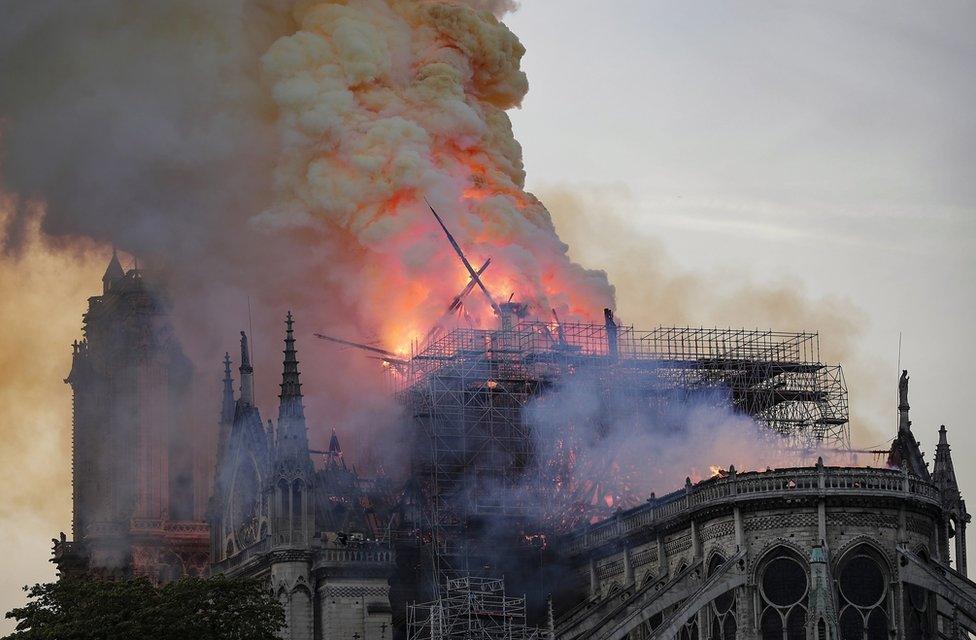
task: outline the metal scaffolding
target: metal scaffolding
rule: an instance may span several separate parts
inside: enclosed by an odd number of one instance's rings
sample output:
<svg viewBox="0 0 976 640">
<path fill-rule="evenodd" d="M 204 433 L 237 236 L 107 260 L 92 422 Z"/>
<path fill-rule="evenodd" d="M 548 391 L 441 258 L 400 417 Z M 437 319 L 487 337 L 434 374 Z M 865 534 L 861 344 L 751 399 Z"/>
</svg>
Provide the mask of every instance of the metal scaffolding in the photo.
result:
<svg viewBox="0 0 976 640">
<path fill-rule="evenodd" d="M 551 635 L 527 626 L 525 598 L 506 596 L 503 580 L 471 577 L 448 580 L 444 595 L 436 601 L 408 606 L 408 640 L 548 640 Z"/>
<path fill-rule="evenodd" d="M 501 329 L 456 329 L 436 339 L 389 368 L 398 394 L 418 428 L 414 454 L 414 473 L 423 483 L 429 510 L 435 569 L 439 583 L 482 569 L 487 550 L 477 548 L 477 534 L 488 520 L 532 539 L 521 523 L 546 520 L 538 513 L 551 506 L 503 488 L 517 485 L 528 469 L 544 467 L 553 461 L 537 459 L 530 425 L 522 413 L 526 405 L 583 371 L 598 380 L 608 418 L 639 421 L 651 407 L 672 401 L 683 392 L 710 392 L 778 435 L 784 448 L 849 448 L 847 391 L 841 368 L 820 362 L 818 334 L 749 330 L 661 327 L 647 332 L 616 325 L 609 314 L 604 324 L 554 323 L 519 319 L 519 304 L 501 304 Z M 577 494 L 602 495 L 596 485 L 572 487 Z M 574 458 L 572 450 L 557 452 L 567 460 Z"/>
</svg>

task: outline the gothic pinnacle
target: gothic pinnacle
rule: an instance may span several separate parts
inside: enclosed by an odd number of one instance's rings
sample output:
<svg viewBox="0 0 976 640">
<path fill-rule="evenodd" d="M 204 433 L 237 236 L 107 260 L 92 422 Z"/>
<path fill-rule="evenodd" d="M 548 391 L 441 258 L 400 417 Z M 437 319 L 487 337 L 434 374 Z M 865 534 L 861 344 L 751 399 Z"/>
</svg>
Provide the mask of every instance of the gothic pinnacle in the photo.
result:
<svg viewBox="0 0 976 640">
<path fill-rule="evenodd" d="M 283 417 L 303 417 L 302 396 L 300 378 L 293 326 L 295 321 L 290 310 L 286 317 L 286 330 L 282 377 L 280 399 L 279 419 Z"/>
<path fill-rule="evenodd" d="M 231 376 L 231 361 L 229 353 L 225 353 L 224 364 L 223 393 L 221 412 L 221 423 L 229 423 L 233 421 L 234 415 L 234 407 L 235 401 L 233 387 L 233 380 Z"/>
</svg>

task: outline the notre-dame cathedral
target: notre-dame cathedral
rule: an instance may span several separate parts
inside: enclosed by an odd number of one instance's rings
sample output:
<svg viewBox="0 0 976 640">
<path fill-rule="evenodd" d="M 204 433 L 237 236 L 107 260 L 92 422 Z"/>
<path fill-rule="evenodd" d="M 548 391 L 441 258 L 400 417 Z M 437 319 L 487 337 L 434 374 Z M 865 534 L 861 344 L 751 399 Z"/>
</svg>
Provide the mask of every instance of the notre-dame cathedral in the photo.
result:
<svg viewBox="0 0 976 640">
<path fill-rule="evenodd" d="M 276 422 L 264 421 L 256 402 L 248 336 L 241 332 L 236 392 L 230 354 L 224 358 L 223 391 L 209 428 L 193 431 L 186 402 L 193 371 L 169 327 L 166 300 L 148 274 L 134 268 L 125 272 L 114 254 L 103 278 L 102 295 L 91 297 L 67 381 L 74 394 L 73 453 L 73 540 L 55 540 L 54 557 L 60 572 L 113 577 L 145 576 L 160 584 L 183 576 L 221 574 L 261 578 L 279 598 L 287 616 L 281 637 L 296 640 L 404 638 L 404 627 L 421 630 L 410 638 L 486 638 L 568 640 L 918 640 L 966 637 L 976 632 L 976 584 L 967 578 L 966 531 L 970 518 L 956 479 L 946 428 L 923 430 L 909 420 L 907 371 L 899 384 L 898 427 L 890 449 L 876 466 L 799 466 L 751 472 L 728 470 L 628 509 L 553 537 L 539 555 L 548 568 L 548 624 L 536 630 L 525 627 L 524 600 L 469 589 L 451 589 L 418 619 L 408 600 L 421 599 L 418 557 L 436 546 L 424 536 L 410 481 L 398 496 L 388 480 L 362 478 L 346 464 L 335 431 L 326 452 L 310 449 L 292 313 L 284 317 L 283 356 Z M 513 613 L 490 610 L 488 602 L 521 602 L 519 633 L 454 633 L 451 620 L 469 625 L 502 618 L 511 632 Z M 916 436 L 938 437 L 931 470 Z M 468 616 L 459 622 L 451 606 Z"/>
</svg>

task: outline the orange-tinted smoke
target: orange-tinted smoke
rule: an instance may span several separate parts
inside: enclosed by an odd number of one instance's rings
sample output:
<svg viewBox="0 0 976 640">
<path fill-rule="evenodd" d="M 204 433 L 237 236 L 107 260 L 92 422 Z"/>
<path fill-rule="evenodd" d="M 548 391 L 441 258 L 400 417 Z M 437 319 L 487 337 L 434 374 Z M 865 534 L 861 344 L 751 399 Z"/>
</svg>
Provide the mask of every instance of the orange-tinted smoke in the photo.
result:
<svg viewBox="0 0 976 640">
<path fill-rule="evenodd" d="M 298 31 L 278 40 L 261 60 L 276 105 L 282 149 L 275 177 L 275 204 L 258 218 L 264 228 L 287 229 L 319 238 L 342 267 L 327 276 L 386 347 L 401 352 L 425 336 L 469 278 L 427 207 L 425 198 L 438 210 L 474 265 L 493 260 L 483 280 L 499 303 L 511 297 L 528 305 L 533 315 L 547 317 L 553 307 L 565 318 L 598 319 L 604 307 L 613 307 L 613 291 L 602 271 L 588 271 L 570 260 L 545 207 L 525 189 L 522 157 L 505 110 L 518 105 L 527 91 L 527 80 L 519 65 L 524 49 L 514 35 L 491 14 L 460 2 L 389 2 L 304 3 L 294 13 Z M 480 327 L 494 322 L 490 305 L 475 289 L 456 320 Z"/>
</svg>

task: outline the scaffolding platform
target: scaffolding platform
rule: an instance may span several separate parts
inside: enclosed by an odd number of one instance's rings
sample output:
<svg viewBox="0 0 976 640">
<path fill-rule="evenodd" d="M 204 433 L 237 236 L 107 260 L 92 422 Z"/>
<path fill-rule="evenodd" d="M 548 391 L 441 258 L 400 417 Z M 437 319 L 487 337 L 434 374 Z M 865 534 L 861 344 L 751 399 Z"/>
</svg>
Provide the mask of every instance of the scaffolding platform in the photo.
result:
<svg viewBox="0 0 976 640">
<path fill-rule="evenodd" d="M 565 473 L 556 467 L 578 463 L 569 421 L 549 459 L 541 459 L 524 408 L 583 374 L 595 382 L 606 422 L 641 423 L 653 408 L 680 401 L 685 393 L 707 394 L 760 424 L 784 448 L 807 450 L 849 448 L 848 397 L 841 367 L 820 362 L 818 333 L 661 326 L 648 332 L 617 325 L 608 313 L 605 324 L 545 322 L 520 318 L 518 304 L 503 304 L 499 329 L 455 329 L 430 341 L 388 369 L 395 391 L 417 427 L 413 456 L 413 474 L 421 480 L 428 505 L 437 574 L 441 583 L 486 565 L 483 546 L 496 544 L 478 535 L 488 520 L 525 535 L 524 522 L 547 522 L 544 511 L 554 504 L 507 490 L 519 486 L 528 470 L 544 469 L 557 486 Z M 592 480 L 571 488 L 575 495 L 567 504 L 584 505 L 552 525 L 557 529 L 590 519 L 586 504 L 603 496 L 598 472 Z"/>
<path fill-rule="evenodd" d="M 467 576 L 448 580 L 443 596 L 435 601 L 408 606 L 408 640 L 550 640 L 550 633 L 529 627 L 526 622 L 525 598 L 506 596 L 503 580 Z"/>
</svg>

